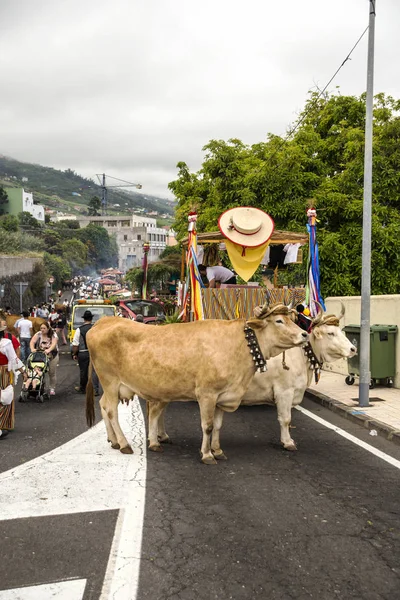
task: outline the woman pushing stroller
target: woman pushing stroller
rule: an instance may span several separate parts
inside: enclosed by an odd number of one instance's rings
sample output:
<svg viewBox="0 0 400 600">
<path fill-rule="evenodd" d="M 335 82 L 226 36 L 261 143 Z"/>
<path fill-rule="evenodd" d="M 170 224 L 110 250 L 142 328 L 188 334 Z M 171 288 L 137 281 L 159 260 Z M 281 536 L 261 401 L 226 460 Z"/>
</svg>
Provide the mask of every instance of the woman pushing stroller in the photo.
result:
<svg viewBox="0 0 400 600">
<path fill-rule="evenodd" d="M 55 395 L 56 381 L 56 370 L 59 362 L 58 347 L 58 336 L 47 322 L 40 325 L 40 330 L 31 338 L 30 347 L 31 352 L 35 352 L 37 350 L 44 352 L 49 360 L 49 368 L 48 368 L 50 383 L 50 396 Z"/>
</svg>

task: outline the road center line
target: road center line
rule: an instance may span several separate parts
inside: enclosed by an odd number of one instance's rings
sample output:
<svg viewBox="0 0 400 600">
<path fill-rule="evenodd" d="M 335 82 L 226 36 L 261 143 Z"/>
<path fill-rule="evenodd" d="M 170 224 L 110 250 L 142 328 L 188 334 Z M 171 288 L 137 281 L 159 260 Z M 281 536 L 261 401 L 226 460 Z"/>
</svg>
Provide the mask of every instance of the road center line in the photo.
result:
<svg viewBox="0 0 400 600">
<path fill-rule="evenodd" d="M 135 452 L 141 452 L 140 477 L 136 477 L 138 469 L 132 461 L 132 471 L 128 479 L 129 485 L 123 508 L 120 509 L 109 559 L 103 584 L 100 600 L 136 600 L 138 587 L 145 502 L 146 463 L 146 447 L 147 443 L 145 425 L 143 415 L 138 398 L 136 397 L 130 404 L 131 409 L 129 415 L 129 430 L 132 436 L 132 446 Z M 128 454 L 125 458 L 129 461 L 133 458 Z"/>
<path fill-rule="evenodd" d="M 397 468 L 400 469 L 400 461 L 396 459 L 365 442 L 359 439 L 351 434 L 316 415 L 310 411 L 300 406 L 295 406 L 296 409 L 317 422 L 334 431 L 338 434 L 357 445 Z"/>
</svg>

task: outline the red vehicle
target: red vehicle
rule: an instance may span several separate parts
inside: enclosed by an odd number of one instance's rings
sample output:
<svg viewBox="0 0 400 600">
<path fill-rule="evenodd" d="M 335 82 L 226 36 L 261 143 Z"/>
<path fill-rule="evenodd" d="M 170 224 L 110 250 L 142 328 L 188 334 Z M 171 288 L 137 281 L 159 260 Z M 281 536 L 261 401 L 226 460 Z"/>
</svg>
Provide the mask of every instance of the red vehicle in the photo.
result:
<svg viewBox="0 0 400 600">
<path fill-rule="evenodd" d="M 143 322 L 146 324 L 156 324 L 157 322 L 164 321 L 166 314 L 163 305 L 158 302 L 134 298 L 117 300 L 115 304 L 119 307 L 123 317 L 135 320 L 138 314 L 143 315 Z"/>
</svg>

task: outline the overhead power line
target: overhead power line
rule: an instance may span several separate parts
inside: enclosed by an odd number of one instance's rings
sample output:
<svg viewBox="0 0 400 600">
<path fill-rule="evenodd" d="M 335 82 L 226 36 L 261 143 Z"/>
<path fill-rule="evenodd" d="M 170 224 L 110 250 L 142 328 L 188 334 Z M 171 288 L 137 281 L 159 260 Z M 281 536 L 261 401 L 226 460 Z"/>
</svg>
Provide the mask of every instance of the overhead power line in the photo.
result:
<svg viewBox="0 0 400 600">
<path fill-rule="evenodd" d="M 308 109 L 295 124 L 292 128 L 287 134 L 273 154 L 270 156 L 269 161 L 271 161 L 274 157 L 293 134 L 303 122 L 314 107 L 320 97 L 324 94 L 328 87 L 332 82 L 343 67 L 350 58 L 353 52 L 356 48 L 368 30 L 369 28 L 369 24 L 363 32 L 346 57 L 330 79 L 311 104 Z"/>
</svg>

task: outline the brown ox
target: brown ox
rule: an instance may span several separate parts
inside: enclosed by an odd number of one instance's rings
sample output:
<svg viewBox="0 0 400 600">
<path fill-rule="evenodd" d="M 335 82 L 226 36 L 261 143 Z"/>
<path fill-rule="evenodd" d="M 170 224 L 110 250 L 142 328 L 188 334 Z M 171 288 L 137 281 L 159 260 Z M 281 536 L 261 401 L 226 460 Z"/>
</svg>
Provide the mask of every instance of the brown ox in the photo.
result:
<svg viewBox="0 0 400 600">
<path fill-rule="evenodd" d="M 222 420 L 223 411 L 231 412 L 236 410 L 255 372 L 255 367 L 245 334 L 246 320 L 225 321 L 211 320 L 180 324 L 172 324 L 155 328 L 139 323 L 112 317 L 105 317 L 98 321 L 88 333 L 86 338 L 91 358 L 103 388 L 103 395 L 100 401 L 102 415 L 105 422 L 109 442 L 123 453 L 133 453 L 119 425 L 118 418 L 118 401 L 131 398 L 135 393 L 149 403 L 149 449 L 161 452 L 158 436 L 158 419 L 170 401 L 199 401 L 203 437 L 201 448 L 202 461 L 207 464 L 215 464 L 215 459 L 226 458 L 220 447 L 211 449 L 210 438 L 215 422 Z M 270 308 L 265 305 L 259 318 L 250 319 L 247 324 L 254 332 L 260 348 L 266 360 L 292 347 L 303 345 L 308 339 L 308 334 L 301 330 L 290 318 L 288 308 L 282 305 Z M 86 413 L 88 425 L 92 426 L 94 422 L 94 401 L 90 366 L 86 400 Z"/>
<path fill-rule="evenodd" d="M 6 320 L 7 326 L 8 331 L 14 335 L 18 337 L 18 332 L 14 326 L 17 320 L 21 319 L 21 315 L 8 315 L 0 311 L 0 318 Z M 32 328 L 34 334 L 38 332 L 42 323 L 47 323 L 46 319 L 38 317 L 27 317 L 32 323 Z"/>
</svg>

